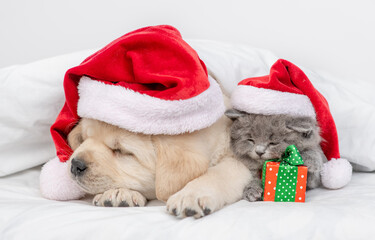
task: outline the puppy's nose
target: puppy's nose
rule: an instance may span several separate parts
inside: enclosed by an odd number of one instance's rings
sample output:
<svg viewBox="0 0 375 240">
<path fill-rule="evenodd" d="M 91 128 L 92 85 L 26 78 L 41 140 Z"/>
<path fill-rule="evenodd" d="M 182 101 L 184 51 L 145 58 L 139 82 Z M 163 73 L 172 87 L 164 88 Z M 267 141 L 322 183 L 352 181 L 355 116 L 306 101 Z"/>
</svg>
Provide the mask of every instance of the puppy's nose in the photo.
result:
<svg viewBox="0 0 375 240">
<path fill-rule="evenodd" d="M 79 159 L 73 158 L 71 162 L 71 172 L 74 176 L 78 176 L 82 175 L 87 168 L 85 162 Z"/>
</svg>

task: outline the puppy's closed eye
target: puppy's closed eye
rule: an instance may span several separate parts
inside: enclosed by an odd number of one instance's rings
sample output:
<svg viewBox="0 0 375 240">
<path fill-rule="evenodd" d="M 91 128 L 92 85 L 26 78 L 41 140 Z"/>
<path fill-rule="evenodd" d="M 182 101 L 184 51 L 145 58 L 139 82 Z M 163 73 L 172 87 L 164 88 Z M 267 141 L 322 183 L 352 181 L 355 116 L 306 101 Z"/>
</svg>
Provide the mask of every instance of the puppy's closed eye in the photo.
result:
<svg viewBox="0 0 375 240">
<path fill-rule="evenodd" d="M 121 154 L 121 149 L 117 149 L 119 148 L 115 149 L 112 149 L 112 152 L 115 154 Z"/>
<path fill-rule="evenodd" d="M 67 139 L 68 141 L 69 146 L 74 150 L 78 148 L 78 147 L 84 140 L 82 134 L 82 127 L 80 123 L 77 123 L 79 124 L 75 126 L 69 134 Z"/>
<path fill-rule="evenodd" d="M 127 155 L 128 156 L 133 156 L 135 155 L 131 152 L 120 148 L 115 148 L 111 149 L 114 154 L 119 156 L 119 155 L 123 156 Z"/>
</svg>

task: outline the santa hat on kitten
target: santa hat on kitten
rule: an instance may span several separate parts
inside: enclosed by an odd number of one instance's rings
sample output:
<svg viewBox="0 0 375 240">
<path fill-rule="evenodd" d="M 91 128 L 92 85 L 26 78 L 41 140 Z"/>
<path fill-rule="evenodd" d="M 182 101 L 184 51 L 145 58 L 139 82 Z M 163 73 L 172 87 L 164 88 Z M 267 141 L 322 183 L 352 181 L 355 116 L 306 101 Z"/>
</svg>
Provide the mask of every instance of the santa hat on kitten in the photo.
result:
<svg viewBox="0 0 375 240">
<path fill-rule="evenodd" d="M 197 54 L 183 39 L 178 30 L 170 26 L 165 25 L 142 28 L 129 33 L 115 40 L 83 61 L 79 66 L 69 69 L 66 73 L 64 80 L 64 86 L 66 102 L 51 129 L 51 133 L 57 150 L 57 157 L 48 162 L 43 166 L 40 178 L 40 187 L 43 196 L 49 199 L 60 200 L 66 200 L 79 199 L 85 194 L 70 177 L 70 171 L 66 162 L 73 152 L 67 142 L 67 136 L 81 117 L 96 119 L 137 133 L 150 134 L 167 134 L 171 135 L 194 131 L 208 127 L 219 119 L 223 114 L 225 110 L 222 94 L 219 85 L 212 78 L 208 76 L 206 67 Z"/>
<path fill-rule="evenodd" d="M 295 116 L 306 116 L 316 119 L 321 130 L 320 134 L 322 138 L 321 146 L 324 153 L 329 161 L 325 163 L 321 174 L 323 186 L 330 189 L 337 189 L 343 187 L 350 181 L 352 173 L 352 166 L 346 159 L 340 158 L 338 138 L 337 132 L 334 120 L 330 112 L 328 104 L 326 100 L 314 87 L 302 70 L 295 65 L 283 59 L 279 59 L 270 69 L 270 74 L 266 76 L 246 79 L 240 82 L 235 90 L 232 94 L 232 104 L 235 109 L 249 113 L 268 115 L 285 114 Z"/>
</svg>

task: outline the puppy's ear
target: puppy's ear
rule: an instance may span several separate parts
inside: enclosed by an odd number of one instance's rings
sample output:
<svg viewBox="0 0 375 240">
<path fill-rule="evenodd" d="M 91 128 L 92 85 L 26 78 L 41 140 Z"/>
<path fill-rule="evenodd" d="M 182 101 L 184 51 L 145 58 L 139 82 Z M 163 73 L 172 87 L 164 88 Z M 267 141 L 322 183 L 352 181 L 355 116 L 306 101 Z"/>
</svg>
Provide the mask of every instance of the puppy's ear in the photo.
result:
<svg viewBox="0 0 375 240">
<path fill-rule="evenodd" d="M 287 129 L 300 133 L 302 133 L 302 136 L 308 138 L 306 137 L 310 137 L 313 132 L 315 128 L 316 123 L 315 122 L 312 118 L 304 117 L 299 117 L 297 118 L 291 118 L 286 121 L 286 125 Z"/>
<path fill-rule="evenodd" d="M 78 148 L 79 145 L 83 142 L 82 131 L 82 126 L 80 121 L 71 131 L 68 135 L 67 139 L 68 141 L 69 146 L 71 147 L 73 151 Z"/>
<path fill-rule="evenodd" d="M 238 119 L 238 118 L 246 115 L 246 113 L 239 111 L 235 109 L 230 109 L 226 111 L 225 114 L 226 116 L 232 120 L 234 120 Z"/>
<path fill-rule="evenodd" d="M 207 171 L 209 164 L 209 159 L 208 159 L 196 152 L 189 151 L 194 148 L 189 148 L 184 142 L 169 138 L 161 137 L 160 138 L 156 137 L 154 143 L 157 150 L 157 155 L 155 175 L 155 187 L 157 200 L 158 199 L 166 202 L 170 196 L 182 189 L 187 183 L 200 176 Z"/>
</svg>

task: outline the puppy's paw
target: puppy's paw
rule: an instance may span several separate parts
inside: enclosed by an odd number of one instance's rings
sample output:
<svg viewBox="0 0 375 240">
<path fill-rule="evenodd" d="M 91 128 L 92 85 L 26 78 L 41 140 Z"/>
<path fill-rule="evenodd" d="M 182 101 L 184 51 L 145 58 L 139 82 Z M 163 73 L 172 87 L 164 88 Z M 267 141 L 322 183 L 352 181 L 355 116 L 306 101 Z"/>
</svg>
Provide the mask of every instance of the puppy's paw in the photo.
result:
<svg viewBox="0 0 375 240">
<path fill-rule="evenodd" d="M 259 201 L 262 199 L 263 189 L 261 186 L 257 185 L 248 185 L 244 190 L 243 195 L 243 199 L 250 201 L 250 202 Z"/>
<path fill-rule="evenodd" d="M 117 189 L 112 189 L 108 190 L 102 194 L 98 194 L 94 197 L 93 202 L 94 206 L 115 207 L 136 207 L 141 206 L 141 207 L 145 206 L 145 205 L 147 201 L 145 197 L 140 193 L 139 192 L 121 188 Z"/>
<path fill-rule="evenodd" d="M 182 190 L 178 192 L 170 197 L 167 202 L 167 211 L 171 214 L 181 218 L 193 216 L 193 217 L 198 218 L 208 215 L 213 212 L 223 207 L 219 205 L 217 199 L 216 199 L 208 194 L 201 194 Z"/>
</svg>

